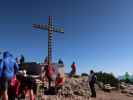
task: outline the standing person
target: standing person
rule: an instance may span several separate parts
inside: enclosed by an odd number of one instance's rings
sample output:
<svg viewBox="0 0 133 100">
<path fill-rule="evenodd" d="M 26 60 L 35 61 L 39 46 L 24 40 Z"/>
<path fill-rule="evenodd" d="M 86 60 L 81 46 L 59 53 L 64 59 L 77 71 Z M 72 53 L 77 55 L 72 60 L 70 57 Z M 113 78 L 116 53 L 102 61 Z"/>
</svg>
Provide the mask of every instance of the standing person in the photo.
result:
<svg viewBox="0 0 133 100">
<path fill-rule="evenodd" d="M 92 69 L 90 72 L 89 83 L 89 84 L 91 91 L 91 97 L 96 97 L 95 85 L 97 77 L 96 79 L 96 75 Z"/>
<path fill-rule="evenodd" d="M 20 63 L 18 58 L 16 57 L 15 59 L 17 64 L 19 65 Z"/>
<path fill-rule="evenodd" d="M 46 56 L 44 60 L 44 64 L 48 64 L 48 57 Z"/>
<path fill-rule="evenodd" d="M 49 89 L 51 88 L 52 76 L 54 74 L 55 70 L 52 65 L 47 65 L 46 68 L 46 76 L 48 80 L 48 83 L 49 87 L 48 85 Z"/>
<path fill-rule="evenodd" d="M 58 64 L 64 64 L 63 60 L 60 58 L 58 62 Z"/>
<path fill-rule="evenodd" d="M 26 81 L 25 82 L 26 82 L 26 86 L 25 86 L 25 92 L 27 92 L 25 93 L 25 98 L 26 100 L 35 100 L 35 94 L 34 93 L 35 93 L 34 89 L 36 88 L 35 79 L 33 79 L 32 77 L 28 76 L 26 77 Z M 27 97 L 28 97 L 28 98 Z M 27 98 L 27 99 L 26 98 Z"/>
<path fill-rule="evenodd" d="M 19 62 L 20 62 L 20 70 L 23 70 L 23 65 L 25 61 L 25 58 L 22 54 Z"/>
<path fill-rule="evenodd" d="M 8 87 L 10 82 L 13 78 L 18 70 L 18 65 L 15 60 L 14 58 L 13 60 L 13 56 L 8 52 L 4 52 L 3 55 L 3 57 L 0 68 L 1 68 L 1 77 L 0 84 L 1 82 L 0 87 L 2 96 L 2 100 L 8 100 Z"/>
<path fill-rule="evenodd" d="M 71 70 L 72 68 L 70 75 L 71 77 L 76 74 L 76 65 L 74 61 L 71 66 Z"/>
</svg>

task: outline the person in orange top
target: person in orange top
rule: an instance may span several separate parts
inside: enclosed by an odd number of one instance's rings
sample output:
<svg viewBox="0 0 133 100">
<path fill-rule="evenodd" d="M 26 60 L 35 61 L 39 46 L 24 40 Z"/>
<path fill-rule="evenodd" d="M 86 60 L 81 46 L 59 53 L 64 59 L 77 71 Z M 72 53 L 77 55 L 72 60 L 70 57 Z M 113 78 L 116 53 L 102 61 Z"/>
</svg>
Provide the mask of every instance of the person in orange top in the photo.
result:
<svg viewBox="0 0 133 100">
<path fill-rule="evenodd" d="M 60 75 L 62 74 L 58 73 L 55 83 L 55 87 L 58 93 L 59 88 L 60 90 L 64 84 L 64 78 Z"/>
</svg>

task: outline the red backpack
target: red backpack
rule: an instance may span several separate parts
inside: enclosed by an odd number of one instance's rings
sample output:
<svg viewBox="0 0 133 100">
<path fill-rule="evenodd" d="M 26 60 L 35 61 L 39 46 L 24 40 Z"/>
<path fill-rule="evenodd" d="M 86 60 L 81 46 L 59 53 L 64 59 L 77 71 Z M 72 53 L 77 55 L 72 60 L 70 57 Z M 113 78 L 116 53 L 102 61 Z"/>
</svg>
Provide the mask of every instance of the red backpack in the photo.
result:
<svg viewBox="0 0 133 100">
<path fill-rule="evenodd" d="M 15 75 L 11 80 L 10 83 L 11 88 L 17 92 L 15 93 L 17 97 L 19 94 L 19 90 L 20 84 L 19 79 L 18 81 Z"/>
<path fill-rule="evenodd" d="M 49 66 L 48 67 L 48 76 L 50 77 L 54 74 L 55 70 L 51 65 Z"/>
</svg>

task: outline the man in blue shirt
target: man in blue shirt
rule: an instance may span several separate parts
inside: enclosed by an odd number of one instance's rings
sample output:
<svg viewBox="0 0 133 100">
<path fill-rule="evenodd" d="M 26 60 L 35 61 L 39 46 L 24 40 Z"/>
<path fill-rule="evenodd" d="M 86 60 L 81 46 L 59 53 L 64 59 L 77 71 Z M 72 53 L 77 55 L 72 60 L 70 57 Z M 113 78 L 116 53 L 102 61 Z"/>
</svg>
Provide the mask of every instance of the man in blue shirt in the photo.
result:
<svg viewBox="0 0 133 100">
<path fill-rule="evenodd" d="M 4 52 L 3 54 L 3 58 L 0 65 L 0 78 L 1 76 L 0 83 L 0 90 L 2 94 L 2 100 L 8 100 L 8 94 L 7 96 L 8 87 L 10 80 L 15 76 L 17 71 L 18 71 L 19 68 L 17 63 L 16 62 L 14 58 L 13 60 L 13 56 L 8 52 Z"/>
</svg>

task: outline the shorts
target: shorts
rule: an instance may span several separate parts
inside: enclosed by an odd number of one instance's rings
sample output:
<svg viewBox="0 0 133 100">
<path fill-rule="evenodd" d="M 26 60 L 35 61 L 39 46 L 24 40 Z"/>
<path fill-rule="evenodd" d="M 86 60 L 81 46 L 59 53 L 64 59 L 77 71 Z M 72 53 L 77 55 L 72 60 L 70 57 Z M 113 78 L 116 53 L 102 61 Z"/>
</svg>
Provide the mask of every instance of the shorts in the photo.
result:
<svg viewBox="0 0 133 100">
<path fill-rule="evenodd" d="M 8 90 L 8 84 L 9 82 L 7 78 L 0 78 L 0 91 L 3 92 L 7 90 Z"/>
</svg>

